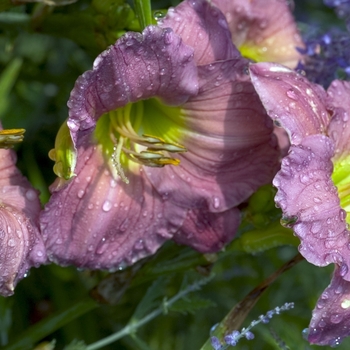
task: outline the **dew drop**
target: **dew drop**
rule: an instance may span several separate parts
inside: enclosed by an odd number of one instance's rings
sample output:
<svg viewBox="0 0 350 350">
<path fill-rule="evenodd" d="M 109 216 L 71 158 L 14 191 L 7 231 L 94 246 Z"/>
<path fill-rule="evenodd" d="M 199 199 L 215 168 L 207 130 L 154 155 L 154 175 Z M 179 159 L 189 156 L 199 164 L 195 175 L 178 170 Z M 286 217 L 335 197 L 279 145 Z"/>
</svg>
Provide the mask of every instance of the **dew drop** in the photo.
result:
<svg viewBox="0 0 350 350">
<path fill-rule="evenodd" d="M 343 318 L 341 314 L 333 314 L 332 316 L 331 314 L 330 320 L 333 324 L 337 324 L 341 322 Z"/>
<path fill-rule="evenodd" d="M 342 264 L 339 271 L 340 276 L 343 277 L 348 273 L 348 266 L 346 264 Z"/>
<path fill-rule="evenodd" d="M 220 207 L 220 199 L 217 197 L 213 197 L 213 206 L 216 210 L 217 209 Z"/>
<path fill-rule="evenodd" d="M 159 10 L 155 11 L 153 15 L 154 19 L 158 21 L 159 20 L 160 20 L 165 17 L 166 13 L 165 11 L 164 11 Z"/>
<path fill-rule="evenodd" d="M 333 348 L 338 347 L 341 343 L 341 339 L 342 338 L 338 337 L 337 338 L 330 340 L 329 345 Z"/>
<path fill-rule="evenodd" d="M 346 218 L 347 213 L 346 212 L 345 210 L 341 209 L 339 214 L 340 218 L 341 221 L 344 222 Z"/>
<path fill-rule="evenodd" d="M 288 97 L 294 100 L 298 100 L 298 96 L 297 95 L 293 89 L 289 89 L 286 93 Z"/>
<path fill-rule="evenodd" d="M 117 185 L 117 183 L 113 178 L 110 182 L 110 184 L 111 188 L 115 188 Z"/>
<path fill-rule="evenodd" d="M 79 190 L 77 194 L 78 198 L 80 198 L 81 199 L 84 195 L 85 191 L 81 189 L 82 190 Z"/>
<path fill-rule="evenodd" d="M 16 244 L 14 239 L 9 239 L 7 244 L 8 244 L 9 247 L 14 247 Z"/>
<path fill-rule="evenodd" d="M 318 324 L 319 327 L 324 328 L 327 324 L 322 318 Z"/>
<path fill-rule="evenodd" d="M 303 175 L 299 175 L 301 176 L 299 177 L 301 182 L 304 184 L 307 184 L 310 180 L 309 176 L 305 174 L 301 174 Z"/>
<path fill-rule="evenodd" d="M 144 246 L 144 243 L 142 239 L 140 239 L 135 243 L 134 248 L 137 250 L 143 250 Z"/>
<path fill-rule="evenodd" d="M 108 244 L 106 244 L 104 243 L 105 239 L 104 237 L 101 241 L 100 245 L 99 246 L 96 251 L 96 253 L 100 255 L 104 253 L 107 249 L 108 248 Z"/>
<path fill-rule="evenodd" d="M 104 212 L 106 212 L 110 211 L 110 210 L 112 207 L 112 205 L 110 201 L 106 200 L 103 204 L 102 208 Z"/>
<path fill-rule="evenodd" d="M 31 189 L 29 189 L 26 193 L 25 195 L 28 200 L 30 201 L 34 201 L 37 197 L 37 195 L 35 191 Z"/>
<path fill-rule="evenodd" d="M 302 332 L 302 337 L 306 340 L 308 340 L 309 333 L 309 329 L 307 328 L 305 328 Z"/>
<path fill-rule="evenodd" d="M 318 234 L 316 233 L 320 232 L 321 228 L 322 228 L 322 224 L 318 221 L 316 222 L 314 222 L 311 227 L 311 229 L 310 229 L 313 234 Z"/>
</svg>

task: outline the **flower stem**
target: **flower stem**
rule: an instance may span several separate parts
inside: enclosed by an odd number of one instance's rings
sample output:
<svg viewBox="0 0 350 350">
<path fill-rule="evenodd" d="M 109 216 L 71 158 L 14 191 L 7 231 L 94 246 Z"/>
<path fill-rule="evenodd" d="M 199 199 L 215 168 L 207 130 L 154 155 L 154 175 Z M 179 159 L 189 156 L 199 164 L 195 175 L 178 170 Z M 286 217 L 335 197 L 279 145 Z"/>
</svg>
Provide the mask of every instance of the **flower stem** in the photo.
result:
<svg viewBox="0 0 350 350">
<path fill-rule="evenodd" d="M 82 315 L 86 313 L 99 306 L 97 302 L 90 298 L 87 298 L 77 303 L 61 312 L 56 313 L 51 316 L 40 321 L 22 333 L 22 335 L 13 342 L 3 348 L 3 350 L 21 350 L 31 348 L 34 344 L 61 327 Z"/>
<path fill-rule="evenodd" d="M 212 275 L 208 277 L 194 283 L 185 289 L 181 291 L 173 297 L 167 301 L 166 298 L 163 302 L 159 307 L 140 320 L 131 322 L 121 330 L 107 337 L 87 346 L 85 350 L 95 350 L 110 344 L 118 340 L 127 335 L 133 334 L 137 329 L 150 321 L 160 315 L 166 310 L 173 304 L 177 301 L 182 298 L 186 295 L 201 288 L 201 286 L 209 282 L 214 276 Z"/>
<path fill-rule="evenodd" d="M 134 4 L 137 16 L 140 24 L 141 30 L 143 30 L 146 26 L 151 25 L 153 24 L 151 7 L 151 3 L 150 0 L 134 0 Z"/>
</svg>

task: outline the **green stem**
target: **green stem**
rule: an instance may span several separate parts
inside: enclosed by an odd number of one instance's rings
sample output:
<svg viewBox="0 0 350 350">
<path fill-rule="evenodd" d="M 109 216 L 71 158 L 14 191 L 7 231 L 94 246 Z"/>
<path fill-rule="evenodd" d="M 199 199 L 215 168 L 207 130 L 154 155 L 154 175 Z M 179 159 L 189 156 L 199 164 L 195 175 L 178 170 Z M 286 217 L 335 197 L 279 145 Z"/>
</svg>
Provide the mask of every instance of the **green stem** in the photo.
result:
<svg viewBox="0 0 350 350">
<path fill-rule="evenodd" d="M 153 23 L 153 21 L 151 8 L 151 4 L 150 0 L 134 0 L 134 3 L 137 16 L 138 17 L 141 29 L 142 31 L 146 26 L 154 24 Z"/>
<path fill-rule="evenodd" d="M 99 306 L 97 302 L 90 298 L 86 298 L 63 311 L 62 312 L 58 312 L 49 317 L 42 320 L 26 330 L 22 335 L 13 342 L 3 348 L 3 350 L 20 350 L 31 349 L 33 345 L 40 340 L 73 320 Z"/>
<path fill-rule="evenodd" d="M 133 334 L 137 329 L 150 321 L 160 315 L 166 310 L 173 304 L 177 301 L 182 298 L 189 293 L 200 289 L 202 285 L 207 283 L 214 277 L 213 275 L 196 282 L 187 288 L 181 291 L 173 297 L 168 301 L 164 300 L 162 304 L 156 309 L 152 312 L 143 318 L 138 321 L 130 323 L 120 331 L 109 336 L 101 340 L 87 346 L 85 350 L 95 350 L 108 345 L 118 340 L 127 335 Z"/>
</svg>

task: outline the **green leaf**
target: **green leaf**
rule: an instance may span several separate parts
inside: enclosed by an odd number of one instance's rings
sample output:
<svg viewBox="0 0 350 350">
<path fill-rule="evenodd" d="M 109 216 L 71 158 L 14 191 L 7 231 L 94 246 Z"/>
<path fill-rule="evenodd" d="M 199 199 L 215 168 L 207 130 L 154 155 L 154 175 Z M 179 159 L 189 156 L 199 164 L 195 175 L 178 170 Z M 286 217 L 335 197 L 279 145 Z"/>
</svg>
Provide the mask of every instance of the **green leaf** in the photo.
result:
<svg viewBox="0 0 350 350">
<path fill-rule="evenodd" d="M 65 349 L 62 350 L 85 350 L 87 346 L 86 345 L 83 341 L 77 340 L 73 340 L 70 344 L 63 348 Z"/>
<path fill-rule="evenodd" d="M 149 0 L 134 0 L 134 3 L 137 17 L 138 17 L 140 23 L 141 29 L 143 29 L 147 26 L 153 24 L 153 21 L 151 7 L 151 1 Z"/>
<path fill-rule="evenodd" d="M 0 77 L 0 119 L 2 118 L 6 111 L 8 107 L 9 95 L 14 85 L 19 73 L 22 66 L 22 59 L 17 57 L 10 62 L 3 72 Z"/>
<path fill-rule="evenodd" d="M 130 320 L 130 322 L 135 322 L 141 319 L 151 311 L 157 307 L 158 307 L 160 302 L 159 298 L 165 295 L 165 288 L 168 282 L 168 278 L 160 277 L 149 287 L 146 293 L 143 298 L 138 305 L 133 315 Z"/>
<path fill-rule="evenodd" d="M 185 298 L 179 300 L 169 307 L 169 310 L 172 311 L 183 313 L 183 314 L 190 313 L 194 314 L 199 310 L 211 307 L 216 306 L 216 303 L 209 299 L 203 298 L 199 296 L 193 295 L 193 296 Z"/>
<path fill-rule="evenodd" d="M 241 250 L 247 253 L 252 253 L 250 254 L 259 253 L 265 251 L 269 249 L 284 245 L 288 245 L 297 246 L 300 242 L 298 238 L 294 236 L 292 230 L 284 227 L 278 222 L 272 222 L 267 226 L 262 229 L 256 229 L 245 232 L 231 244 L 230 249 L 235 250 Z"/>
</svg>

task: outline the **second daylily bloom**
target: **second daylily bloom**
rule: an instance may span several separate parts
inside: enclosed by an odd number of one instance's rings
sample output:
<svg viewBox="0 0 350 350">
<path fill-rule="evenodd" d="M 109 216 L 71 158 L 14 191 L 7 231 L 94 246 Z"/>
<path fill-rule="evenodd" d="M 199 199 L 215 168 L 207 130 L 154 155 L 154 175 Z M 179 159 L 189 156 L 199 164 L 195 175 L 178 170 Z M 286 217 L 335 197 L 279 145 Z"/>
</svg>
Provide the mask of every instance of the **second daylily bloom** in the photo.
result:
<svg viewBox="0 0 350 350">
<path fill-rule="evenodd" d="M 258 62 L 266 61 L 279 63 L 294 69 L 303 57 L 297 49 L 303 48 L 304 44 L 301 38 L 290 8 L 291 1 L 285 0 L 213 0 L 214 4 L 219 7 L 226 17 L 231 33 L 233 42 L 240 51 L 243 56 Z"/>
<path fill-rule="evenodd" d="M 338 345 L 342 339 L 350 334 L 350 235 L 348 231 L 350 203 L 350 140 L 350 82 L 334 81 L 326 92 L 321 86 L 309 82 L 306 78 L 287 68 L 276 64 L 260 63 L 251 66 L 252 81 L 270 117 L 288 132 L 291 144 L 288 155 L 283 159 L 281 169 L 277 174 L 273 182 L 278 190 L 275 200 L 283 212 L 282 222 L 287 226 L 292 228 L 301 241 L 299 250 L 308 261 L 318 266 L 323 266 L 334 263 L 336 267 L 332 282 L 320 298 L 313 313 L 309 331 L 309 342 L 321 345 Z"/>
<path fill-rule="evenodd" d="M 11 150 L 3 149 L 23 140 L 23 129 L 0 130 L 0 244 L 0 295 L 7 296 L 12 295 L 17 282 L 24 277 L 32 266 L 38 266 L 46 262 L 46 251 L 41 237 L 39 231 L 39 213 L 41 209 L 38 194 L 15 166 L 16 160 L 16 154 Z"/>
<path fill-rule="evenodd" d="M 60 176 L 69 178 L 74 170 L 75 175 L 64 184 L 60 178 L 52 187 L 52 196 L 41 217 L 42 230 L 50 259 L 61 264 L 73 264 L 80 267 L 116 269 L 121 268 L 155 252 L 165 240 L 171 239 L 190 246 L 202 252 L 215 252 L 233 238 L 240 220 L 240 213 L 236 206 L 246 199 L 260 186 L 270 181 L 277 168 L 278 151 L 272 125 L 263 108 L 247 74 L 247 63 L 232 44 L 231 37 L 224 15 L 206 0 L 184 1 L 169 13 L 158 26 L 149 26 L 141 33 L 128 33 L 95 60 L 93 69 L 83 74 L 77 81 L 70 98 L 68 124 L 73 141 L 71 150 L 77 149 L 77 157 L 72 153 L 66 158 L 68 148 L 60 149 L 60 140 L 51 155 L 56 161 L 55 169 Z"/>
</svg>

